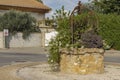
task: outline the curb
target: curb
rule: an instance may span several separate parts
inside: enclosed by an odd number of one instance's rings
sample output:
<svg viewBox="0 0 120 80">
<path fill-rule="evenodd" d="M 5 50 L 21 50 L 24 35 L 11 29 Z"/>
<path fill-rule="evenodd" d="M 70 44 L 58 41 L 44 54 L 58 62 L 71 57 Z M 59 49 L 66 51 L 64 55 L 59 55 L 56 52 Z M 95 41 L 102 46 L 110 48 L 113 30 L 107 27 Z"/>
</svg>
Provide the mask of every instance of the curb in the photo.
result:
<svg viewBox="0 0 120 80">
<path fill-rule="evenodd" d="M 19 71 L 24 68 L 34 66 L 39 64 L 43 64 L 47 62 L 29 62 L 31 63 L 26 63 L 28 64 L 16 70 L 16 76 L 17 76 L 24 80 L 22 76 L 21 78 L 19 75 Z"/>
<path fill-rule="evenodd" d="M 110 62 L 104 62 L 105 65 L 109 65 L 120 66 L 120 63 Z"/>
</svg>

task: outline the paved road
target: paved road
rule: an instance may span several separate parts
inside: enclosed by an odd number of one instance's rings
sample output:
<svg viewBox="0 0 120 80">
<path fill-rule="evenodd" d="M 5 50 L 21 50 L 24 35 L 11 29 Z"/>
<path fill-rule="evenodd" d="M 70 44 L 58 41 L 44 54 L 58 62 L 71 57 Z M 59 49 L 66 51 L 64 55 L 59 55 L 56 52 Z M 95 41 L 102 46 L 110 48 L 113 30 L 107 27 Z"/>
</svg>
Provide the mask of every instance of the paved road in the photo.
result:
<svg viewBox="0 0 120 80">
<path fill-rule="evenodd" d="M 105 57 L 104 61 L 107 62 L 111 62 L 120 63 L 120 51 L 114 50 L 108 50 L 106 51 L 105 52 Z"/>
<path fill-rule="evenodd" d="M 46 54 L 35 54 L 21 53 L 23 54 L 19 53 L 6 53 L 0 52 L 0 66 L 6 65 L 18 62 L 41 62 L 39 61 L 43 62 L 48 60 L 47 59 Z"/>
<path fill-rule="evenodd" d="M 47 59 L 46 54 L 37 54 L 29 53 L 31 54 L 27 53 L 12 53 L 8 52 L 10 53 L 0 52 L 0 66 L 6 65 L 18 62 L 43 62 L 47 61 Z M 106 56 L 105 54 L 105 62 L 113 62 L 120 63 L 120 56 Z"/>
<path fill-rule="evenodd" d="M 111 62 L 120 63 L 120 56 L 105 56 L 105 57 L 104 61 L 107 62 Z"/>
</svg>

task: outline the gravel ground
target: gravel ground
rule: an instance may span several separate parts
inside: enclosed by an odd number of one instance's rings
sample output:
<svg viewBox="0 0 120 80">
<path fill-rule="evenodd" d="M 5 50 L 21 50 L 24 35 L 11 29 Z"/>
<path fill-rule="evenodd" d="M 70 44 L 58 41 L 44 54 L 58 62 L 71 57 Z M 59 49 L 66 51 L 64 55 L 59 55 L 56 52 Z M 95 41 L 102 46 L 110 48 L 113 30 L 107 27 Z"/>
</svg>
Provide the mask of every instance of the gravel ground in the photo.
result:
<svg viewBox="0 0 120 80">
<path fill-rule="evenodd" d="M 0 80 L 24 80 L 18 76 L 17 76 L 16 72 L 20 69 L 27 66 L 31 66 L 36 65 L 41 63 L 35 62 L 37 63 L 33 62 L 35 63 L 29 62 L 25 63 L 18 63 L 10 65 L 5 65 L 7 66 L 0 67 Z M 33 78 L 33 80 L 34 80 L 34 79 Z"/>
<path fill-rule="evenodd" d="M 120 66 L 106 65 L 105 68 L 105 72 L 103 74 L 99 74 L 83 75 L 69 74 L 65 74 L 58 72 L 52 72 L 51 73 L 50 68 L 48 64 L 41 64 L 39 65 L 28 67 L 23 68 L 18 71 L 17 75 L 22 78 L 26 80 L 120 80 Z"/>
</svg>

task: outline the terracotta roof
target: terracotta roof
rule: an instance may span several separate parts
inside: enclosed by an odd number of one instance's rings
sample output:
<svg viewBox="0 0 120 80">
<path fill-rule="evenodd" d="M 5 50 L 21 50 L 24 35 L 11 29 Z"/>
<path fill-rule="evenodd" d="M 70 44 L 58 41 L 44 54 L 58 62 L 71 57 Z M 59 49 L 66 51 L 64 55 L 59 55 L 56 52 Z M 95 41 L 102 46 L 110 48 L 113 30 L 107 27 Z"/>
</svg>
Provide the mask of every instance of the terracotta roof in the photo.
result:
<svg viewBox="0 0 120 80">
<path fill-rule="evenodd" d="M 35 9 L 40 10 L 44 10 L 49 11 L 51 9 L 45 5 L 41 3 L 36 0 L 0 0 L 0 6 L 8 6 L 13 8 L 14 7 L 27 8 Z"/>
</svg>

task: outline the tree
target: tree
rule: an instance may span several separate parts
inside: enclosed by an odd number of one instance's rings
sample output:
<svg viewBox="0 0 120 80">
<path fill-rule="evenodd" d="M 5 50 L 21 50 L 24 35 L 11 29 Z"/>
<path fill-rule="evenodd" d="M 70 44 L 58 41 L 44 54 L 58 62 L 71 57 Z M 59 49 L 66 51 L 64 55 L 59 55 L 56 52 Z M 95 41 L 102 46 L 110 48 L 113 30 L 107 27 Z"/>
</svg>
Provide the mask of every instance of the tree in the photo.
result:
<svg viewBox="0 0 120 80">
<path fill-rule="evenodd" d="M 61 9 L 56 10 L 56 11 L 52 17 L 54 17 L 52 18 L 56 20 L 59 21 L 70 16 L 70 11 L 67 12 L 67 10 L 66 12 L 64 6 L 62 6 Z"/>
<path fill-rule="evenodd" d="M 33 16 L 32 18 L 30 14 L 18 11 L 14 11 L 12 10 L 6 13 L 2 16 L 0 18 L 0 31 L 3 31 L 3 29 L 9 29 L 9 32 L 13 35 L 14 35 L 18 32 L 22 32 L 23 34 L 23 38 L 25 39 L 31 34 L 29 33 L 36 32 L 40 31 L 38 26 L 36 26 L 36 20 Z"/>
<path fill-rule="evenodd" d="M 41 0 L 36 0 L 38 1 L 42 3 L 44 2 Z"/>
<path fill-rule="evenodd" d="M 120 0 L 93 0 L 94 6 L 97 10 L 99 12 L 106 13 L 104 14 L 113 13 L 120 14 Z"/>
</svg>

